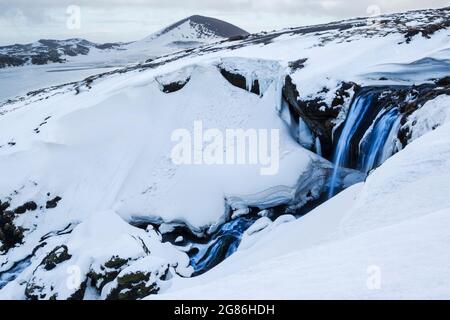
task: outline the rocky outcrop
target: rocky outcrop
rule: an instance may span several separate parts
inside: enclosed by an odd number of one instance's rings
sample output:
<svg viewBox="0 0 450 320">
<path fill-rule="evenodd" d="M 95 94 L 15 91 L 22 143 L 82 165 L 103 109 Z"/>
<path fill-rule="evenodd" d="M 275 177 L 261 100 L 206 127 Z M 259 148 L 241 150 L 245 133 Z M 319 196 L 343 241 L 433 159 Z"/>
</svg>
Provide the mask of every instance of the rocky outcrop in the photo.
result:
<svg viewBox="0 0 450 320">
<path fill-rule="evenodd" d="M 433 34 L 443 29 L 449 28 L 450 26 L 450 20 L 446 16 L 442 15 L 442 19 L 437 19 L 436 22 L 428 24 L 425 26 L 414 27 L 414 26 L 410 27 L 409 26 L 405 35 L 406 40 L 407 44 L 411 42 L 413 37 L 420 34 L 422 36 L 428 39 L 430 39 Z M 450 8 L 439 9 L 443 12 L 446 11 L 450 11 Z"/>
<path fill-rule="evenodd" d="M 138 271 L 125 274 L 117 277 L 116 283 L 114 287 L 110 292 L 106 298 L 108 300 L 134 300 L 141 299 L 149 295 L 158 293 L 160 289 L 156 281 L 151 278 L 156 278 L 164 280 L 168 271 L 168 264 L 162 271 L 156 271 L 156 275 L 151 272 L 146 272 Z"/>
<path fill-rule="evenodd" d="M 113 281 L 119 274 L 128 264 L 130 262 L 130 258 L 122 258 L 116 255 L 112 257 L 102 265 L 98 268 L 94 268 L 89 272 L 88 276 L 91 280 L 91 285 L 93 286 L 100 292 L 102 291 L 105 285 Z"/>
<path fill-rule="evenodd" d="M 60 245 L 62 246 L 55 247 L 52 251 L 48 253 L 36 269 L 35 269 L 31 278 L 27 283 L 24 292 L 27 299 L 32 300 L 54 300 L 58 298 L 58 293 L 54 286 L 50 283 L 47 283 L 45 275 L 54 269 L 58 266 L 66 261 L 70 260 L 72 256 L 68 252 L 68 248 L 64 245 Z M 73 290 L 76 292 L 77 290 Z"/>
<path fill-rule="evenodd" d="M 47 271 L 53 270 L 57 265 L 65 261 L 69 260 L 72 256 L 68 253 L 68 249 L 67 246 L 63 245 L 55 248 L 45 257 L 41 263 L 41 266 Z"/>
<path fill-rule="evenodd" d="M 25 230 L 21 227 L 14 224 L 14 220 L 15 216 L 14 212 L 7 210 L 10 205 L 8 202 L 0 202 L 0 252 L 6 252 L 18 244 L 22 243 L 24 236 L 23 234 Z"/>
<path fill-rule="evenodd" d="M 22 214 L 28 211 L 34 211 L 37 209 L 37 205 L 34 201 L 30 201 L 26 203 L 25 204 L 18 207 L 14 210 L 14 213 L 17 214 Z"/>
<path fill-rule="evenodd" d="M 174 82 L 173 82 L 166 84 L 162 84 L 162 91 L 165 93 L 171 93 L 176 92 L 184 88 L 188 82 L 189 82 L 190 78 L 188 78 L 182 81 Z"/>
<path fill-rule="evenodd" d="M 246 77 L 240 74 L 229 71 L 222 68 L 220 68 L 220 72 L 225 79 L 231 84 L 234 86 L 258 95 L 261 95 L 259 81 L 258 79 L 254 79 L 253 78 L 252 83 L 247 83 L 247 81 Z"/>
<path fill-rule="evenodd" d="M 21 57 L 10 56 L 2 54 L 0 54 L 0 68 L 9 67 L 20 66 L 25 64 L 26 63 L 26 59 L 20 58 Z"/>
<path fill-rule="evenodd" d="M 336 124 L 336 120 L 345 104 L 351 100 L 353 92 L 358 92 L 361 88 L 353 83 L 342 83 L 336 92 L 331 107 L 327 104 L 322 97 L 329 89 L 324 89 L 324 91 L 318 94 L 316 98 L 305 100 L 299 99 L 300 95 L 296 85 L 290 76 L 286 76 L 285 83 L 283 90 L 283 97 L 288 104 L 291 115 L 293 115 L 293 119 L 297 119 L 301 118 L 308 126 L 314 136 L 320 139 L 322 156 L 331 160 L 333 149 L 333 130 Z"/>
<path fill-rule="evenodd" d="M 403 147 L 404 147 L 410 142 L 414 125 L 413 122 L 411 126 L 405 125 L 409 117 L 417 110 L 421 108 L 428 101 L 432 100 L 441 95 L 450 95 L 450 77 L 445 77 L 435 81 L 435 84 L 426 84 L 418 86 L 412 86 L 405 92 L 400 91 L 403 95 L 408 97 L 408 100 L 401 105 L 401 108 L 403 115 L 401 122 L 402 126 L 398 134 L 398 137 Z"/>
<path fill-rule="evenodd" d="M 47 201 L 46 204 L 46 209 L 52 209 L 57 207 L 58 203 L 58 202 L 62 200 L 62 198 L 58 196 L 57 196 L 51 200 Z"/>
<path fill-rule="evenodd" d="M 91 280 L 91 285 L 100 292 L 102 297 L 108 300 L 132 300 L 141 299 L 149 295 L 158 293 L 160 289 L 159 283 L 166 280 L 169 276 L 169 272 L 170 265 L 162 259 L 150 256 L 146 256 L 139 259 L 124 258 L 118 256 L 114 256 L 100 266 L 93 266 L 87 277 Z"/>
</svg>

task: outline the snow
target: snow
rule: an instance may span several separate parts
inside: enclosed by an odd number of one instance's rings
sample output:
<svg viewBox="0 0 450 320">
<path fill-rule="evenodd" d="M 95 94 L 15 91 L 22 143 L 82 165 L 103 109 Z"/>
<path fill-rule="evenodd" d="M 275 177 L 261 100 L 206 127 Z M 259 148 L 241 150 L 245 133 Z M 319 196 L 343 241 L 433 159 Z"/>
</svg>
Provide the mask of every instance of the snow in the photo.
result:
<svg viewBox="0 0 450 320">
<path fill-rule="evenodd" d="M 31 199 L 38 204 L 38 210 L 21 215 L 15 222 L 26 228 L 24 243 L 0 257 L 1 273 L 24 259 L 36 248 L 35 254 L 16 278 L 0 290 L 0 299 L 24 299 L 24 287 L 30 279 L 43 286 L 48 297 L 56 291 L 62 300 L 75 292 L 66 285 L 67 270 L 76 265 L 82 276 L 91 271 L 101 271 L 106 261 L 117 255 L 128 262 L 121 275 L 144 270 L 150 272 L 169 264 L 172 278 L 161 285 L 161 296 L 148 298 L 273 298 L 447 298 L 449 293 L 449 207 L 450 149 L 449 96 L 442 96 L 428 102 L 409 117 L 405 125 L 411 128 L 413 142 L 371 173 L 365 182 L 353 185 L 361 176 L 353 171 L 345 181 L 346 190 L 297 220 L 292 215 L 283 215 L 273 222 L 268 217 L 268 209 L 283 204 L 303 205 L 308 197 L 297 192 L 307 189 L 318 197 L 331 167 L 329 162 L 299 145 L 295 138 L 321 149 L 319 141 L 313 141 L 303 125 L 292 135 L 289 125 L 292 121 L 281 103 L 281 88 L 290 62 L 306 58 L 305 67 L 291 74 L 302 98 L 321 98 L 330 105 L 334 90 L 343 81 L 353 81 L 361 85 L 429 82 L 449 57 L 448 29 L 437 32 L 431 39 L 416 37 L 406 44 L 403 33 L 373 30 L 373 36 L 366 38 L 367 27 L 357 27 L 340 33 L 336 30 L 311 33 L 286 32 L 268 44 L 232 42 L 243 46 L 231 47 L 225 42 L 193 50 L 191 54 L 178 53 L 155 59 L 155 65 L 122 70 L 80 87 L 78 92 L 67 86 L 0 106 L 0 193 L 2 201 L 10 200 L 12 209 Z M 280 162 L 278 174 L 266 176 L 260 174 L 260 165 L 176 165 L 171 161 L 172 133 L 179 128 L 191 131 L 198 120 L 207 128 L 276 129 L 280 131 Z M 159 232 L 174 230 L 175 226 L 185 224 L 195 232 L 214 231 L 234 210 L 234 217 L 249 213 L 249 207 L 259 208 L 261 218 L 245 232 L 238 251 L 216 267 L 201 276 L 190 278 L 189 258 L 180 248 L 162 241 L 161 235 L 152 227 L 141 229 L 131 225 L 137 221 L 161 223 Z M 261 97 L 233 86 L 223 78 L 218 67 L 238 72 L 248 80 L 258 79 L 262 89 Z M 41 260 L 59 245 L 66 245 L 71 258 L 49 272 L 42 271 Z M 418 77 L 410 76 L 418 69 L 414 62 L 430 57 L 441 61 L 436 69 L 434 64 Z M 87 292 L 87 298 L 105 298 L 116 283 L 111 281 L 101 292 Z M 182 89 L 171 93 L 161 92 L 161 85 L 188 81 Z M 55 209 L 45 209 L 45 203 L 58 195 L 62 198 Z M 374 289 L 367 283 L 380 271 L 381 287 Z M 396 74 L 385 82 L 374 77 L 375 72 Z M 30 82 L 9 92 L 21 91 L 36 84 Z M 49 233 L 46 245 L 37 249 L 43 236 Z M 135 54 L 148 54 L 138 43 Z M 38 78 L 49 69 L 36 67 Z M 430 23 L 417 18 L 417 26 Z M 69 226 L 71 233 L 57 234 Z M 179 34 L 189 31 L 181 24 Z"/>
<path fill-rule="evenodd" d="M 298 177 L 309 162 L 309 154 L 295 145 L 273 108 L 274 102 L 273 91 L 261 99 L 228 84 L 215 68 L 198 66 L 191 76 L 191 80 L 182 91 L 167 95 L 160 91 L 150 72 L 146 79 L 139 83 L 116 84 L 116 79 L 102 82 L 88 94 L 70 95 L 34 104 L 32 109 L 25 107 L 5 115 L 0 119 L 5 143 L 14 137 L 18 148 L 0 149 L 4 168 L 8 168 L 8 178 L 0 188 L 3 194 L 9 194 L 13 186 L 18 187 L 28 180 L 39 181 L 36 198 L 50 190 L 65 199 L 60 203 L 69 211 L 75 210 L 89 215 L 92 210 L 115 208 L 124 218 L 143 215 L 162 217 L 165 221 L 182 220 L 199 227 L 213 223 L 224 214 L 224 196 L 228 194 L 252 194 L 276 185 L 294 186 Z M 280 171 L 276 176 L 264 177 L 259 174 L 258 165 L 226 166 L 175 166 L 170 159 L 172 145 L 170 137 L 173 130 L 180 128 L 191 130 L 196 119 L 202 119 L 205 128 L 277 128 L 283 131 L 281 142 L 282 154 Z M 35 153 L 38 161 L 24 171 L 22 165 L 28 158 L 27 152 Z M 205 82 L 214 88 L 214 94 L 206 96 L 193 94 L 202 91 Z M 49 115 L 53 115 L 36 135 L 32 130 Z M 22 124 L 19 128 L 13 125 L 19 116 Z M 179 101 L 184 101 L 181 112 Z M 57 100 L 64 101 L 64 105 L 59 104 Z M 25 200 L 18 196 L 17 202 Z M 178 201 L 171 201 L 175 197 Z"/>
<path fill-rule="evenodd" d="M 219 41 L 223 38 L 219 38 L 203 27 L 201 37 L 198 29 L 202 26 L 186 22 L 174 29 L 164 33 L 157 32 L 141 40 L 126 44 L 121 44 L 118 48 L 102 50 L 90 46 L 88 55 L 62 56 L 67 62 L 63 63 L 52 63 L 45 65 L 33 65 L 29 64 L 19 67 L 11 67 L 0 69 L 0 103 L 7 100 L 27 93 L 34 90 L 56 85 L 83 80 L 89 76 L 118 69 L 179 51 Z M 76 39 L 65 41 L 58 41 L 61 46 L 81 41 Z M 38 47 L 43 46 L 39 41 L 32 45 Z"/>
<path fill-rule="evenodd" d="M 249 246 L 241 246 L 237 253 L 209 272 L 199 277 L 187 279 L 177 279 L 166 293 L 155 299 L 177 299 L 183 296 L 195 299 L 284 299 L 313 298 L 350 299 L 387 299 L 447 299 L 450 288 L 449 271 L 446 267 L 450 261 L 449 251 L 450 203 L 449 195 L 450 161 L 450 123 L 448 119 L 442 126 L 416 140 L 371 173 L 366 182 L 352 186 L 303 217 L 293 222 L 281 225 Z M 441 110 L 449 111 L 448 96 L 436 98 L 428 103 L 432 105 L 439 104 Z M 373 277 L 380 274 L 380 287 L 371 285 Z"/>
<path fill-rule="evenodd" d="M 408 121 L 402 127 L 408 127 L 411 131 L 411 140 L 414 140 L 428 132 L 435 129 L 450 119 L 450 109 L 448 108 L 450 105 L 450 96 L 446 95 L 442 95 L 434 99 L 427 102 L 422 107 L 415 111 L 412 115 L 408 117 Z"/>
<path fill-rule="evenodd" d="M 199 35 L 198 25 L 192 25 L 190 21 L 187 21 L 168 32 L 157 32 L 139 41 L 129 44 L 127 48 L 127 54 L 130 60 L 139 61 L 142 57 L 153 58 L 165 55 L 179 50 L 193 48 L 206 44 L 215 42 L 221 39 L 213 34 L 205 34 Z"/>
<path fill-rule="evenodd" d="M 100 81 L 88 91 L 69 92 L 29 104 L 25 101 L 3 107 L 3 114 L 0 118 L 1 144 L 14 140 L 17 145 L 0 148 L 0 155 L 3 177 L 0 183 L 0 195 L 11 195 L 12 208 L 32 199 L 45 208 L 45 201 L 57 196 L 63 198 L 53 210 L 40 209 L 35 213 L 25 213 L 17 222 L 29 227 L 24 245 L 11 250 L 3 260 L 2 272 L 30 253 L 42 236 L 55 230 L 63 230 L 69 222 L 75 225 L 72 234 L 53 238 L 49 245 L 16 280 L 8 284 L 1 292 L 2 297 L 23 298 L 24 280 L 32 278 L 35 283 L 52 284 L 53 291 L 46 287 L 48 297 L 56 291 L 61 299 L 69 297 L 74 291 L 66 287 L 67 268 L 73 265 L 78 267 L 82 277 L 92 269 L 96 270 L 111 257 L 116 255 L 125 259 L 140 260 L 145 254 L 138 238 L 147 243 L 153 256 L 164 259 L 177 268 L 177 274 L 190 275 L 187 255 L 170 244 L 161 244 L 154 231 L 146 232 L 131 226 L 129 222 L 140 219 L 167 222 L 184 221 L 195 230 L 213 225 L 222 220 L 227 212 L 225 206 L 227 197 L 235 195 L 248 196 L 275 187 L 272 191 L 275 197 L 279 188 L 291 188 L 288 199 L 292 199 L 298 178 L 308 167 L 315 156 L 296 144 L 274 108 L 277 98 L 275 85 L 268 88 L 263 98 L 229 85 L 214 65 L 193 65 L 190 69 L 190 80 L 182 90 L 169 94 L 162 93 L 156 78 L 165 74 L 161 69 L 110 77 Z M 191 130 L 196 119 L 202 119 L 205 128 L 275 128 L 280 130 L 280 171 L 274 176 L 261 176 L 259 165 L 176 166 L 170 159 L 172 131 L 179 128 Z M 60 242 L 67 244 L 72 258 L 50 272 L 34 271 L 44 256 Z M 210 87 L 210 95 L 202 95 L 206 82 Z M 101 294 L 106 295 L 111 284 Z M 39 126 L 39 134 L 33 130 Z M 15 126 L 18 120 L 22 126 Z"/>
<path fill-rule="evenodd" d="M 249 58 L 232 57 L 234 58 L 225 58 L 221 59 L 219 66 L 224 69 L 232 73 L 236 73 L 245 77 L 248 91 L 250 91 L 254 81 L 258 80 L 261 95 L 263 95 L 268 88 L 274 83 L 278 86 L 280 82 L 280 78 L 285 72 L 284 68 L 277 61 L 273 60 L 247 59 Z"/>
</svg>

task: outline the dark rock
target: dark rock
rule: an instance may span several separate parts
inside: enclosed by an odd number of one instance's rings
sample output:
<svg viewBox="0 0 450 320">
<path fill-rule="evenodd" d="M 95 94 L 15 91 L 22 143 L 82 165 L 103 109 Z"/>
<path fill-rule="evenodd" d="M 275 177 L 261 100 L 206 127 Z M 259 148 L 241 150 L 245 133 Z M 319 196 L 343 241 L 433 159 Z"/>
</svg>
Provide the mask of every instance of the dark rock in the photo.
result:
<svg viewBox="0 0 450 320">
<path fill-rule="evenodd" d="M 32 282 L 29 282 L 26 287 L 24 292 L 27 299 L 32 300 L 36 300 L 43 299 L 45 298 L 45 294 L 40 293 L 44 290 L 44 287 L 38 285 Z"/>
<path fill-rule="evenodd" d="M 26 59 L 14 56 L 11 56 L 0 54 L 0 68 L 15 66 L 20 66 L 25 64 L 26 63 Z"/>
<path fill-rule="evenodd" d="M 237 36 L 232 36 L 228 38 L 228 41 L 236 41 L 243 40 L 249 37 L 247 36 L 249 35 L 235 35 Z"/>
<path fill-rule="evenodd" d="M 100 271 L 95 271 L 91 270 L 88 274 L 88 276 L 91 280 L 91 285 L 95 287 L 100 293 L 104 286 L 114 280 L 124 268 L 128 266 L 129 259 L 125 259 L 118 256 L 114 256 L 100 267 Z"/>
<path fill-rule="evenodd" d="M 436 84 L 439 86 L 450 86 L 450 76 L 448 76 L 443 78 L 442 78 L 436 81 Z"/>
<path fill-rule="evenodd" d="M 120 48 L 121 46 L 121 44 L 117 43 L 106 43 L 102 44 L 99 44 L 95 45 L 96 48 L 101 50 L 112 49 Z"/>
<path fill-rule="evenodd" d="M 339 107 L 343 107 L 346 99 L 352 98 L 349 92 L 352 88 L 357 88 L 355 89 L 359 90 L 359 86 L 354 83 L 349 83 L 343 82 L 338 90 L 337 90 L 335 94 L 335 98 L 333 99 L 332 104 L 331 106 L 334 108 Z"/>
<path fill-rule="evenodd" d="M 107 268 L 114 269 L 118 269 L 125 265 L 129 260 L 121 258 L 118 256 L 114 256 L 108 261 L 103 265 Z"/>
<path fill-rule="evenodd" d="M 80 284 L 80 288 L 71 295 L 67 300 L 75 301 L 79 301 L 83 300 L 86 291 L 87 285 L 87 279 Z"/>
<path fill-rule="evenodd" d="M 332 102 L 332 106 L 328 106 L 321 98 L 316 98 L 308 100 L 299 100 L 300 95 L 295 84 L 293 82 L 291 77 L 287 76 L 285 80 L 285 84 L 283 88 L 283 97 L 288 104 L 290 113 L 292 114 L 292 118 L 298 120 L 299 116 L 303 119 L 310 129 L 313 134 L 320 139 L 322 150 L 322 154 L 326 159 L 331 159 L 333 150 L 332 132 L 335 125 L 334 121 L 339 114 L 345 100 L 345 98 L 350 98 L 349 90 L 353 88 L 356 93 L 359 89 L 359 86 L 353 83 L 342 83 L 340 88 L 338 89 Z"/>
<path fill-rule="evenodd" d="M 68 249 L 67 246 L 63 245 L 55 248 L 44 258 L 40 265 L 44 267 L 45 270 L 49 271 L 53 269 L 59 264 L 65 261 L 70 260 L 72 256 L 68 253 Z"/>
<path fill-rule="evenodd" d="M 142 272 L 138 271 L 121 276 L 117 278 L 117 286 L 111 290 L 109 294 L 106 299 L 109 300 L 134 300 L 141 299 L 149 295 L 158 293 L 160 289 L 156 281 L 151 283 L 150 280 L 152 273 L 150 272 Z M 169 270 L 169 266 L 167 265 L 163 273 L 164 274 L 157 274 L 155 278 L 160 279 L 164 278 Z"/>
<path fill-rule="evenodd" d="M 250 87 L 245 77 L 237 73 L 234 73 L 229 71 L 222 68 L 219 68 L 222 75 L 230 84 L 237 87 L 247 91 L 248 88 Z M 259 82 L 256 78 L 251 85 L 251 87 L 250 92 L 256 94 L 256 95 L 260 95 L 260 89 Z"/>
<path fill-rule="evenodd" d="M 69 234 L 73 231 L 75 224 L 71 223 L 70 222 L 67 226 L 60 230 L 52 231 L 47 233 L 43 236 L 41 237 L 40 242 L 44 241 L 49 238 L 56 236 L 59 236 Z M 42 207 L 41 208 L 42 210 Z"/>
<path fill-rule="evenodd" d="M 54 199 L 47 201 L 46 206 L 47 209 L 51 209 L 56 208 L 59 201 L 63 199 L 62 198 L 58 196 L 57 195 Z"/>
<path fill-rule="evenodd" d="M 1 202 L 0 200 L 0 213 L 1 213 L 7 209 L 8 209 L 10 205 L 9 202 Z"/>
<path fill-rule="evenodd" d="M 37 205 L 35 202 L 31 201 L 30 201 L 28 202 L 27 202 L 21 206 L 17 207 L 14 211 L 14 213 L 18 214 L 22 214 L 26 212 L 27 211 L 34 211 L 37 209 Z"/>
<path fill-rule="evenodd" d="M 167 84 L 162 85 L 163 90 L 161 90 L 165 93 L 171 93 L 176 92 L 180 90 L 185 87 L 185 85 L 189 82 L 190 78 L 189 78 L 184 81 L 175 82 Z"/>
<path fill-rule="evenodd" d="M 193 26 L 197 26 L 198 36 L 204 35 L 208 35 L 213 34 L 219 37 L 228 38 L 238 36 L 246 36 L 250 34 L 248 32 L 236 26 L 224 21 L 217 19 L 209 17 L 197 15 L 193 15 L 179 21 L 160 31 L 159 35 L 163 35 L 177 28 L 183 24 L 187 22 Z"/>
<path fill-rule="evenodd" d="M 309 59 L 305 58 L 303 59 L 301 59 L 294 61 L 288 63 L 289 68 L 294 71 L 294 70 L 298 70 L 304 68 L 304 66 L 305 62 Z"/>
<path fill-rule="evenodd" d="M 0 211 L 0 240 L 1 244 L 0 247 L 0 251 L 4 251 L 6 252 L 17 245 L 22 243 L 24 237 L 23 232 L 25 231 L 22 227 L 14 226 L 14 213 L 10 211 Z"/>
<path fill-rule="evenodd" d="M 405 35 L 406 40 L 407 44 L 411 42 L 413 37 L 419 34 L 428 39 L 430 39 L 433 34 L 439 31 L 450 27 L 450 19 L 443 19 L 438 23 L 431 23 L 424 26 L 416 27 L 412 27 L 408 28 L 408 30 Z"/>
</svg>

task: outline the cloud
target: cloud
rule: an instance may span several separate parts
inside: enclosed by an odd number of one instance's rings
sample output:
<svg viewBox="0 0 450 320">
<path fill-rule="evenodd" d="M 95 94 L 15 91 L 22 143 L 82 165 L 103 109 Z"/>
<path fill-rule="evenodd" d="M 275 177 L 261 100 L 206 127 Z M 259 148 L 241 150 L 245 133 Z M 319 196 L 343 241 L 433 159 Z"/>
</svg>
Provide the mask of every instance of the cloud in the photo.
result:
<svg viewBox="0 0 450 320">
<path fill-rule="evenodd" d="M 212 10 L 230 12 L 236 11 L 243 12 L 249 11 L 258 12 L 292 14 L 309 14 L 339 16 L 349 16 L 357 14 L 364 14 L 369 6 L 378 5 L 384 12 L 401 11 L 411 9 L 429 7 L 442 7 L 450 5 L 450 0 L 429 0 L 425 1 L 421 0 L 364 0 L 220 0 L 216 1 L 206 0 L 37 0 L 33 1 L 25 0 L 3 0 L 0 4 L 0 10 L 1 14 L 5 15 L 5 11 L 1 9 L 16 8 L 35 18 L 47 10 L 60 9 L 72 5 L 78 5 L 82 7 L 107 8 L 120 7 L 135 8 L 136 10 L 149 9 L 147 10 L 168 8 L 175 9 L 179 9 L 188 8 L 194 10 Z"/>
</svg>

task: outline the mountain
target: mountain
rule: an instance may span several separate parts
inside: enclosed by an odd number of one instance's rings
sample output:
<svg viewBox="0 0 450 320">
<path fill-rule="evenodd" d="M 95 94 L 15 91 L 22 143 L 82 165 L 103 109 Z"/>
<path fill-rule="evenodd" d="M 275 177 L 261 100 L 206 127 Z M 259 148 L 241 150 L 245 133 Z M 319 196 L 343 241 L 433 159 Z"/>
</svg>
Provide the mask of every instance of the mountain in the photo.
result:
<svg viewBox="0 0 450 320">
<path fill-rule="evenodd" d="M 20 66 L 29 64 L 34 65 L 42 65 L 52 63 L 65 63 L 73 60 L 72 57 L 114 52 L 121 58 L 129 53 L 133 55 L 137 53 L 132 50 L 141 49 L 141 55 L 145 53 L 149 55 L 140 56 L 140 59 L 148 59 L 162 54 L 166 54 L 181 49 L 196 47 L 203 44 L 232 37 L 249 35 L 249 33 L 229 23 L 218 19 L 196 15 L 183 19 L 151 35 L 140 41 L 132 43 L 110 43 L 98 44 L 82 39 L 54 40 L 40 40 L 34 43 L 26 44 L 18 44 L 0 47 L 0 68 Z M 129 59 L 131 58 L 125 58 L 130 62 L 138 62 Z"/>
<path fill-rule="evenodd" d="M 116 50 L 120 48 L 125 44 L 121 43 L 112 43 L 98 44 L 82 39 L 54 40 L 46 40 L 42 39 L 34 43 L 28 44 L 18 44 L 0 47 L 0 68 L 21 66 L 29 64 L 34 65 L 42 65 L 52 63 L 66 63 L 70 57 L 75 57 L 81 55 L 85 56 L 95 51 L 101 52 L 104 51 Z"/>
<path fill-rule="evenodd" d="M 196 41 L 204 39 L 208 40 L 213 39 L 229 38 L 241 36 L 249 36 L 248 32 L 230 23 L 214 18 L 197 15 L 193 15 L 177 22 L 144 39 L 143 41 L 151 41 L 158 38 L 165 37 L 171 37 L 177 39 L 174 41 Z"/>
<path fill-rule="evenodd" d="M 0 299 L 49 299 L 266 298 L 364 298 L 371 299 L 420 298 L 446 298 L 450 287 L 449 198 L 450 160 L 450 7 L 348 20 L 225 39 L 204 46 L 182 50 L 127 67 L 91 76 L 81 81 L 41 89 L 0 104 Z M 241 138 L 244 147 L 233 149 Z M 166 35 L 182 29 L 173 28 Z"/>
<path fill-rule="evenodd" d="M 250 34 L 246 31 L 229 23 L 218 19 L 197 15 L 193 15 L 177 22 L 141 40 L 128 45 L 126 53 L 128 60 L 138 61 L 144 59 L 151 59 L 177 51 L 182 50 L 195 48 L 207 44 L 230 38 L 239 37 L 245 37 Z"/>
<path fill-rule="evenodd" d="M 4 88 L 0 93 L 0 101 L 48 86 L 61 84 L 80 80 L 94 74 L 108 71 L 178 51 L 196 47 L 237 36 L 241 37 L 249 34 L 245 31 L 228 23 L 217 19 L 200 16 L 192 16 L 178 22 L 139 41 L 127 43 L 112 43 L 98 44 L 82 39 L 56 40 L 40 40 L 34 43 L 22 44 L 0 47 L 0 87 Z M 11 79 L 16 79 L 13 86 L 11 83 Z"/>
</svg>

